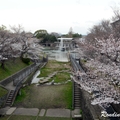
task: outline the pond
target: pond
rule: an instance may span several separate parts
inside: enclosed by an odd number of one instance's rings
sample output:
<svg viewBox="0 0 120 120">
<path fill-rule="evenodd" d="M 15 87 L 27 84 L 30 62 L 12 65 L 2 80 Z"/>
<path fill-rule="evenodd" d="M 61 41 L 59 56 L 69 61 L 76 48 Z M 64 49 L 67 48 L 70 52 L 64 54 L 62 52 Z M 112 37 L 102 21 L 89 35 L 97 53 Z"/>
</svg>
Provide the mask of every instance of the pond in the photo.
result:
<svg viewBox="0 0 120 120">
<path fill-rule="evenodd" d="M 68 51 L 52 50 L 50 49 L 43 49 L 43 51 L 47 56 L 48 54 L 48 59 L 51 59 L 63 62 L 68 62 L 69 61 L 68 56 Z"/>
</svg>

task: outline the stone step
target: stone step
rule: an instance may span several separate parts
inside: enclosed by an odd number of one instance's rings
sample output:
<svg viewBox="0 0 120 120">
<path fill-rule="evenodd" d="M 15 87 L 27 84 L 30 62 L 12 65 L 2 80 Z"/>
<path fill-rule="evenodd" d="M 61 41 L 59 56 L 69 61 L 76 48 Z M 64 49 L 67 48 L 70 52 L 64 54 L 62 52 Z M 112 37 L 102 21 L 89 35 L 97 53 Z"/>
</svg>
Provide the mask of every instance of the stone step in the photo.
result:
<svg viewBox="0 0 120 120">
<path fill-rule="evenodd" d="M 80 89 L 76 88 L 73 89 L 76 91 L 80 91 Z"/>
<path fill-rule="evenodd" d="M 75 97 L 79 97 L 80 99 L 80 95 L 79 94 L 77 95 L 73 96 Z"/>
<path fill-rule="evenodd" d="M 75 107 L 75 109 L 80 109 L 80 107 Z"/>
<path fill-rule="evenodd" d="M 80 93 L 80 91 L 78 91 L 74 90 L 75 93 Z"/>
<path fill-rule="evenodd" d="M 10 103 L 6 103 L 6 105 L 10 105 Z"/>
<path fill-rule="evenodd" d="M 8 98 L 13 98 L 13 96 L 9 96 Z"/>
<path fill-rule="evenodd" d="M 79 98 L 80 100 L 80 96 L 78 95 L 73 97 L 75 98 Z"/>
<path fill-rule="evenodd" d="M 6 105 L 11 105 L 12 101 L 12 99 L 14 96 L 14 90 L 11 90 L 7 100 L 5 104 Z"/>
<path fill-rule="evenodd" d="M 76 99 L 74 99 L 75 104 L 76 102 L 80 102 L 80 100 Z"/>
<path fill-rule="evenodd" d="M 80 92 L 74 92 L 74 95 L 80 95 Z"/>
<path fill-rule="evenodd" d="M 80 102 L 80 98 L 79 97 L 75 97 L 74 100 L 79 100 Z"/>
<path fill-rule="evenodd" d="M 14 96 L 14 94 L 9 94 L 9 96 Z"/>
<path fill-rule="evenodd" d="M 12 100 L 12 98 L 8 98 L 7 101 Z"/>
<path fill-rule="evenodd" d="M 80 107 L 80 105 L 76 105 L 75 103 L 75 107 Z"/>
<path fill-rule="evenodd" d="M 75 82 L 74 85 L 74 108 L 80 109 L 80 88 L 78 88 L 78 86 Z"/>
<path fill-rule="evenodd" d="M 80 93 L 80 91 L 78 91 L 74 90 L 75 93 Z"/>
<path fill-rule="evenodd" d="M 73 96 L 75 97 L 79 97 L 80 99 L 80 95 L 79 94 L 77 95 Z"/>
<path fill-rule="evenodd" d="M 7 100 L 7 102 L 11 102 L 11 100 Z"/>
</svg>

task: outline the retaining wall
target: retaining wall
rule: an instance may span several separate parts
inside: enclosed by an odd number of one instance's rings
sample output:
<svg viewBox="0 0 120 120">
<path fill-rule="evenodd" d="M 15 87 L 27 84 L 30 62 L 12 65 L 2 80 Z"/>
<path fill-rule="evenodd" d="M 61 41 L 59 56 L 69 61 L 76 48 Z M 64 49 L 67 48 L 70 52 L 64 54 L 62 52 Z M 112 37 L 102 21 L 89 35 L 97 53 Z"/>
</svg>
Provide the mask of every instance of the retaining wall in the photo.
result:
<svg viewBox="0 0 120 120">
<path fill-rule="evenodd" d="M 1 83 L 4 87 L 5 86 L 11 82 L 13 81 L 13 84 L 16 85 L 17 85 L 17 84 L 20 80 L 24 79 L 32 72 L 36 69 L 37 69 L 38 65 L 34 63 L 34 64 L 31 65 L 21 70 L 16 73 L 1 81 L 0 80 L 0 85 Z"/>
<path fill-rule="evenodd" d="M 106 119 L 101 117 L 101 113 L 102 109 L 101 107 L 97 105 L 93 105 L 91 104 L 90 95 L 89 93 L 85 91 L 80 89 L 81 100 L 80 104 L 81 104 L 82 113 L 83 117 L 83 120 L 108 120 L 106 117 Z"/>
</svg>

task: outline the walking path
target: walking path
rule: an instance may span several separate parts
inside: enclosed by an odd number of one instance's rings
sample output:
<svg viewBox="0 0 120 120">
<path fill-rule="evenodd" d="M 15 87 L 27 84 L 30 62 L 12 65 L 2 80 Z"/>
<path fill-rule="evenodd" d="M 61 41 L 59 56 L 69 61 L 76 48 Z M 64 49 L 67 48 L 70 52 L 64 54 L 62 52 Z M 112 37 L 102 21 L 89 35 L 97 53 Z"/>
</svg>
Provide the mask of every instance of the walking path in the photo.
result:
<svg viewBox="0 0 120 120">
<path fill-rule="evenodd" d="M 1 109 L 0 110 L 0 114 L 4 116 L 8 115 L 9 116 L 16 115 L 20 115 L 35 116 L 39 116 L 43 117 L 41 116 L 50 117 L 57 117 L 70 118 L 74 117 L 74 116 L 79 114 L 79 110 L 76 110 L 72 111 L 69 109 L 64 109 L 60 108 L 54 109 L 45 109 L 31 108 L 22 108 L 10 107 L 6 107 Z"/>
<path fill-rule="evenodd" d="M 9 90 L 15 90 L 16 86 L 13 85 L 13 81 L 12 81 L 6 85 L 5 88 Z"/>
</svg>

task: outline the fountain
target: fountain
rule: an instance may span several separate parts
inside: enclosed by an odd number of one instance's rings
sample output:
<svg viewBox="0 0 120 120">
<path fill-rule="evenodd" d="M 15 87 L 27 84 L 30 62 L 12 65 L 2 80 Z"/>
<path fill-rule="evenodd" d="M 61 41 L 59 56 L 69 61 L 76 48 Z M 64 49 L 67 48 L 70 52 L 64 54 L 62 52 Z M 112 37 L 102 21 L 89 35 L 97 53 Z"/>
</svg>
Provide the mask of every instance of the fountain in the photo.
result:
<svg viewBox="0 0 120 120">
<path fill-rule="evenodd" d="M 56 60 L 59 61 L 64 62 L 68 62 L 69 61 L 68 58 L 68 51 L 66 49 L 68 46 L 65 44 L 63 43 L 67 41 L 71 42 L 72 38 L 58 38 L 59 42 L 60 40 L 59 47 L 59 48 L 57 52 L 56 53 Z"/>
</svg>

